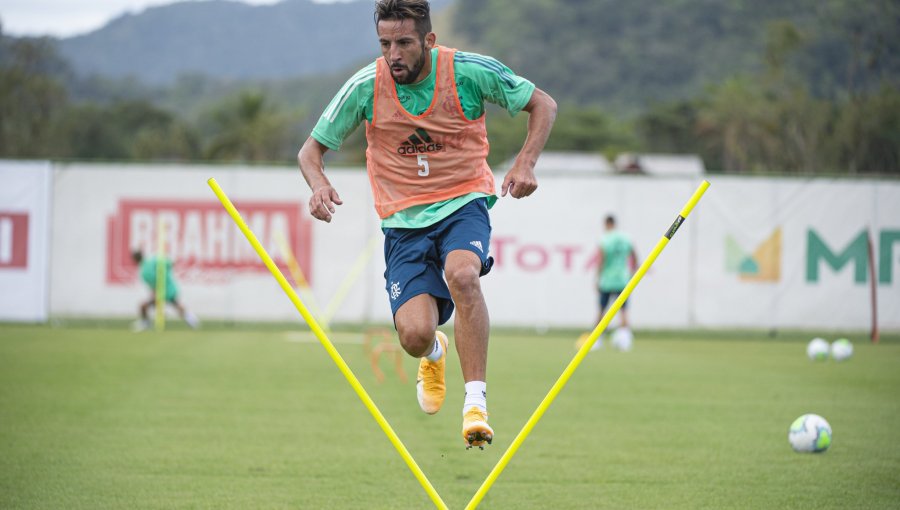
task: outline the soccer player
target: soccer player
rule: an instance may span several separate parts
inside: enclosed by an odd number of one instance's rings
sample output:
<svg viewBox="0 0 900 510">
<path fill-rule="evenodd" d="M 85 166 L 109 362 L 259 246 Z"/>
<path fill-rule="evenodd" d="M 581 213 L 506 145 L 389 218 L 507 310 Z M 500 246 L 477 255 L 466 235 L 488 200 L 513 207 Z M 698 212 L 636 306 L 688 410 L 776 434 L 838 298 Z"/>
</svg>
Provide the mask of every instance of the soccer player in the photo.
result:
<svg viewBox="0 0 900 510">
<path fill-rule="evenodd" d="M 138 331 L 143 331 L 150 328 L 151 324 L 148 313 L 150 308 L 156 304 L 157 262 L 157 257 L 145 258 L 140 250 L 132 251 L 132 260 L 138 265 L 140 278 L 150 287 L 151 297 L 140 304 L 140 318 L 135 324 L 133 330 Z M 166 257 L 163 261 L 165 272 L 165 301 L 172 304 L 176 308 L 181 318 L 192 328 L 196 330 L 199 326 L 199 321 L 196 316 L 185 308 L 178 300 L 178 287 L 174 278 L 173 263 Z"/>
<path fill-rule="evenodd" d="M 605 219 L 605 232 L 600 241 L 598 257 L 598 276 L 597 281 L 599 292 L 599 313 L 598 322 L 602 319 L 611 298 L 615 298 L 624 291 L 638 262 L 637 256 L 630 238 L 616 227 L 616 218 L 612 215 L 608 215 Z M 620 334 L 630 336 L 630 332 L 627 311 L 627 299 L 619 310 L 619 316 L 621 321 Z M 598 339 L 591 350 L 596 350 L 602 346 L 602 339 Z"/>
<path fill-rule="evenodd" d="M 327 150 L 338 150 L 348 135 L 364 122 L 367 141 L 367 169 L 384 236 L 385 285 L 401 345 L 408 354 L 420 359 L 416 390 L 420 408 L 429 415 L 439 411 L 446 395 L 444 376 L 448 337 L 436 327 L 447 322 L 455 308 L 454 335 L 465 385 L 462 434 L 467 448 L 491 443 L 494 434 L 487 422 L 486 377 L 489 318 L 479 279 L 490 271 L 494 259 L 489 256 L 491 230 L 488 211 L 498 199 L 491 170 L 485 161 L 488 151 L 484 114 L 484 101 L 499 105 L 513 115 L 523 110 L 529 113 L 527 134 L 524 144 L 502 183 L 500 196 L 527 197 L 538 187 L 533 168 L 548 137 L 557 112 L 554 99 L 493 58 L 439 46 L 431 29 L 430 6 L 426 0 L 378 0 L 375 5 L 375 25 L 382 56 L 353 75 L 333 98 L 298 154 L 299 167 L 312 192 L 308 208 L 313 217 L 329 223 L 342 200 L 324 172 L 323 157 Z"/>
</svg>

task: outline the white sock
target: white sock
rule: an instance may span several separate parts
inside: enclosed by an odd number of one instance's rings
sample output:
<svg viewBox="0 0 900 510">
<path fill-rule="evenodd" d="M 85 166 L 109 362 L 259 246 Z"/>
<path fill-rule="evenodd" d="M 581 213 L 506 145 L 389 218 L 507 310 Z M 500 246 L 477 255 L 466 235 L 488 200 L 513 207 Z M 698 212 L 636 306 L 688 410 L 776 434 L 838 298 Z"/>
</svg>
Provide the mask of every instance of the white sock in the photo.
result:
<svg viewBox="0 0 900 510">
<path fill-rule="evenodd" d="M 190 311 L 186 311 L 184 318 L 186 322 L 190 327 L 194 329 L 198 329 L 200 323 L 198 318 Z"/>
<path fill-rule="evenodd" d="M 466 383 L 465 384 L 465 398 L 463 408 L 463 413 L 473 406 L 486 413 L 486 382 L 482 381 L 471 381 Z"/>
<path fill-rule="evenodd" d="M 433 349 L 431 353 L 424 357 L 430 361 L 435 362 L 439 360 L 444 353 L 443 348 L 440 341 L 435 337 L 434 341 L 434 345 Z"/>
</svg>

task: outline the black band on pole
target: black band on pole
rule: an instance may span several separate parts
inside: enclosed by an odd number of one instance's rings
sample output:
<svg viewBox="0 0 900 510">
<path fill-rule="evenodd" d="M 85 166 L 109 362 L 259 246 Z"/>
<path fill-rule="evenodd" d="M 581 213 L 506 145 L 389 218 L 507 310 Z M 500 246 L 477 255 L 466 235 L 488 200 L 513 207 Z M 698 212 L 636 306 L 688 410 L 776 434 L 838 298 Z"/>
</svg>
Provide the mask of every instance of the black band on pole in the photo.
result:
<svg viewBox="0 0 900 510">
<path fill-rule="evenodd" d="M 674 236 L 678 229 L 685 220 L 685 218 L 679 215 L 673 223 L 665 235 L 669 240 Z"/>
</svg>

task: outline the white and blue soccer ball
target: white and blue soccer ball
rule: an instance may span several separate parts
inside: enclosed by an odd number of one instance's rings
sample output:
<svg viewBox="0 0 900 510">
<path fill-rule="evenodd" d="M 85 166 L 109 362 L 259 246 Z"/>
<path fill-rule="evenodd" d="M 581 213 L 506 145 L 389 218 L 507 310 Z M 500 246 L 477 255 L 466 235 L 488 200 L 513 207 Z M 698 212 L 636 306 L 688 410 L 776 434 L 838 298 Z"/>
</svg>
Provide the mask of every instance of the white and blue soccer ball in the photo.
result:
<svg viewBox="0 0 900 510">
<path fill-rule="evenodd" d="M 613 333 L 611 342 L 614 348 L 620 351 L 626 352 L 632 350 L 634 338 L 630 328 L 620 327 Z"/>
<path fill-rule="evenodd" d="M 840 338 L 831 343 L 831 357 L 836 361 L 843 361 L 849 359 L 853 353 L 853 345 L 847 338 Z"/>
<path fill-rule="evenodd" d="M 791 425 L 789 429 L 788 439 L 793 449 L 798 452 L 811 453 L 820 453 L 825 451 L 830 447 L 832 440 L 832 429 L 828 422 L 821 416 L 814 414 L 804 414 L 795 420 Z"/>
<path fill-rule="evenodd" d="M 829 357 L 830 345 L 823 339 L 818 337 L 811 340 L 807 346 L 807 355 L 811 360 L 818 361 L 825 360 Z"/>
</svg>

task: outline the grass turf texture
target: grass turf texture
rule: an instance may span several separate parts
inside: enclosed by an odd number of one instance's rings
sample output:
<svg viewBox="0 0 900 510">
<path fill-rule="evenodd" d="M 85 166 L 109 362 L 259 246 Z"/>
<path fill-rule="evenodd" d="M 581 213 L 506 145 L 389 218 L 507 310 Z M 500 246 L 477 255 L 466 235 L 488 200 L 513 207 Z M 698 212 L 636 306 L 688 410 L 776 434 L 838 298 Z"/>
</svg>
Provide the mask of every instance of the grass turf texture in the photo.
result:
<svg viewBox="0 0 900 510">
<path fill-rule="evenodd" d="M 430 508 L 430 500 L 320 345 L 308 332 L 222 328 L 195 332 L 173 327 L 161 334 L 88 326 L 61 328 L 0 324 L 0 508 L 238 508 Z M 589 354 L 478 508 L 835 508 L 897 508 L 900 503 L 900 448 L 895 434 L 900 418 L 900 340 L 888 336 L 876 347 L 856 336 L 853 356 L 848 362 L 812 362 L 805 357 L 806 334 L 769 340 L 757 334 L 690 334 L 638 332 L 633 353 L 602 351 Z M 574 354 L 575 332 L 555 332 L 542 336 L 519 332 L 495 332 L 490 346 L 489 403 L 496 441 L 486 451 L 464 450 L 461 434 L 462 385 L 455 350 L 450 348 L 447 403 L 435 417 L 418 411 L 413 383 L 400 384 L 387 357 L 381 363 L 388 380 L 378 385 L 362 350 L 360 332 L 333 333 L 332 340 L 450 508 L 463 508 Z M 786 439 L 790 422 L 807 411 L 825 416 L 835 431 L 831 450 L 819 455 L 793 453 Z M 407 376 L 415 378 L 415 360 L 405 360 Z"/>
</svg>

